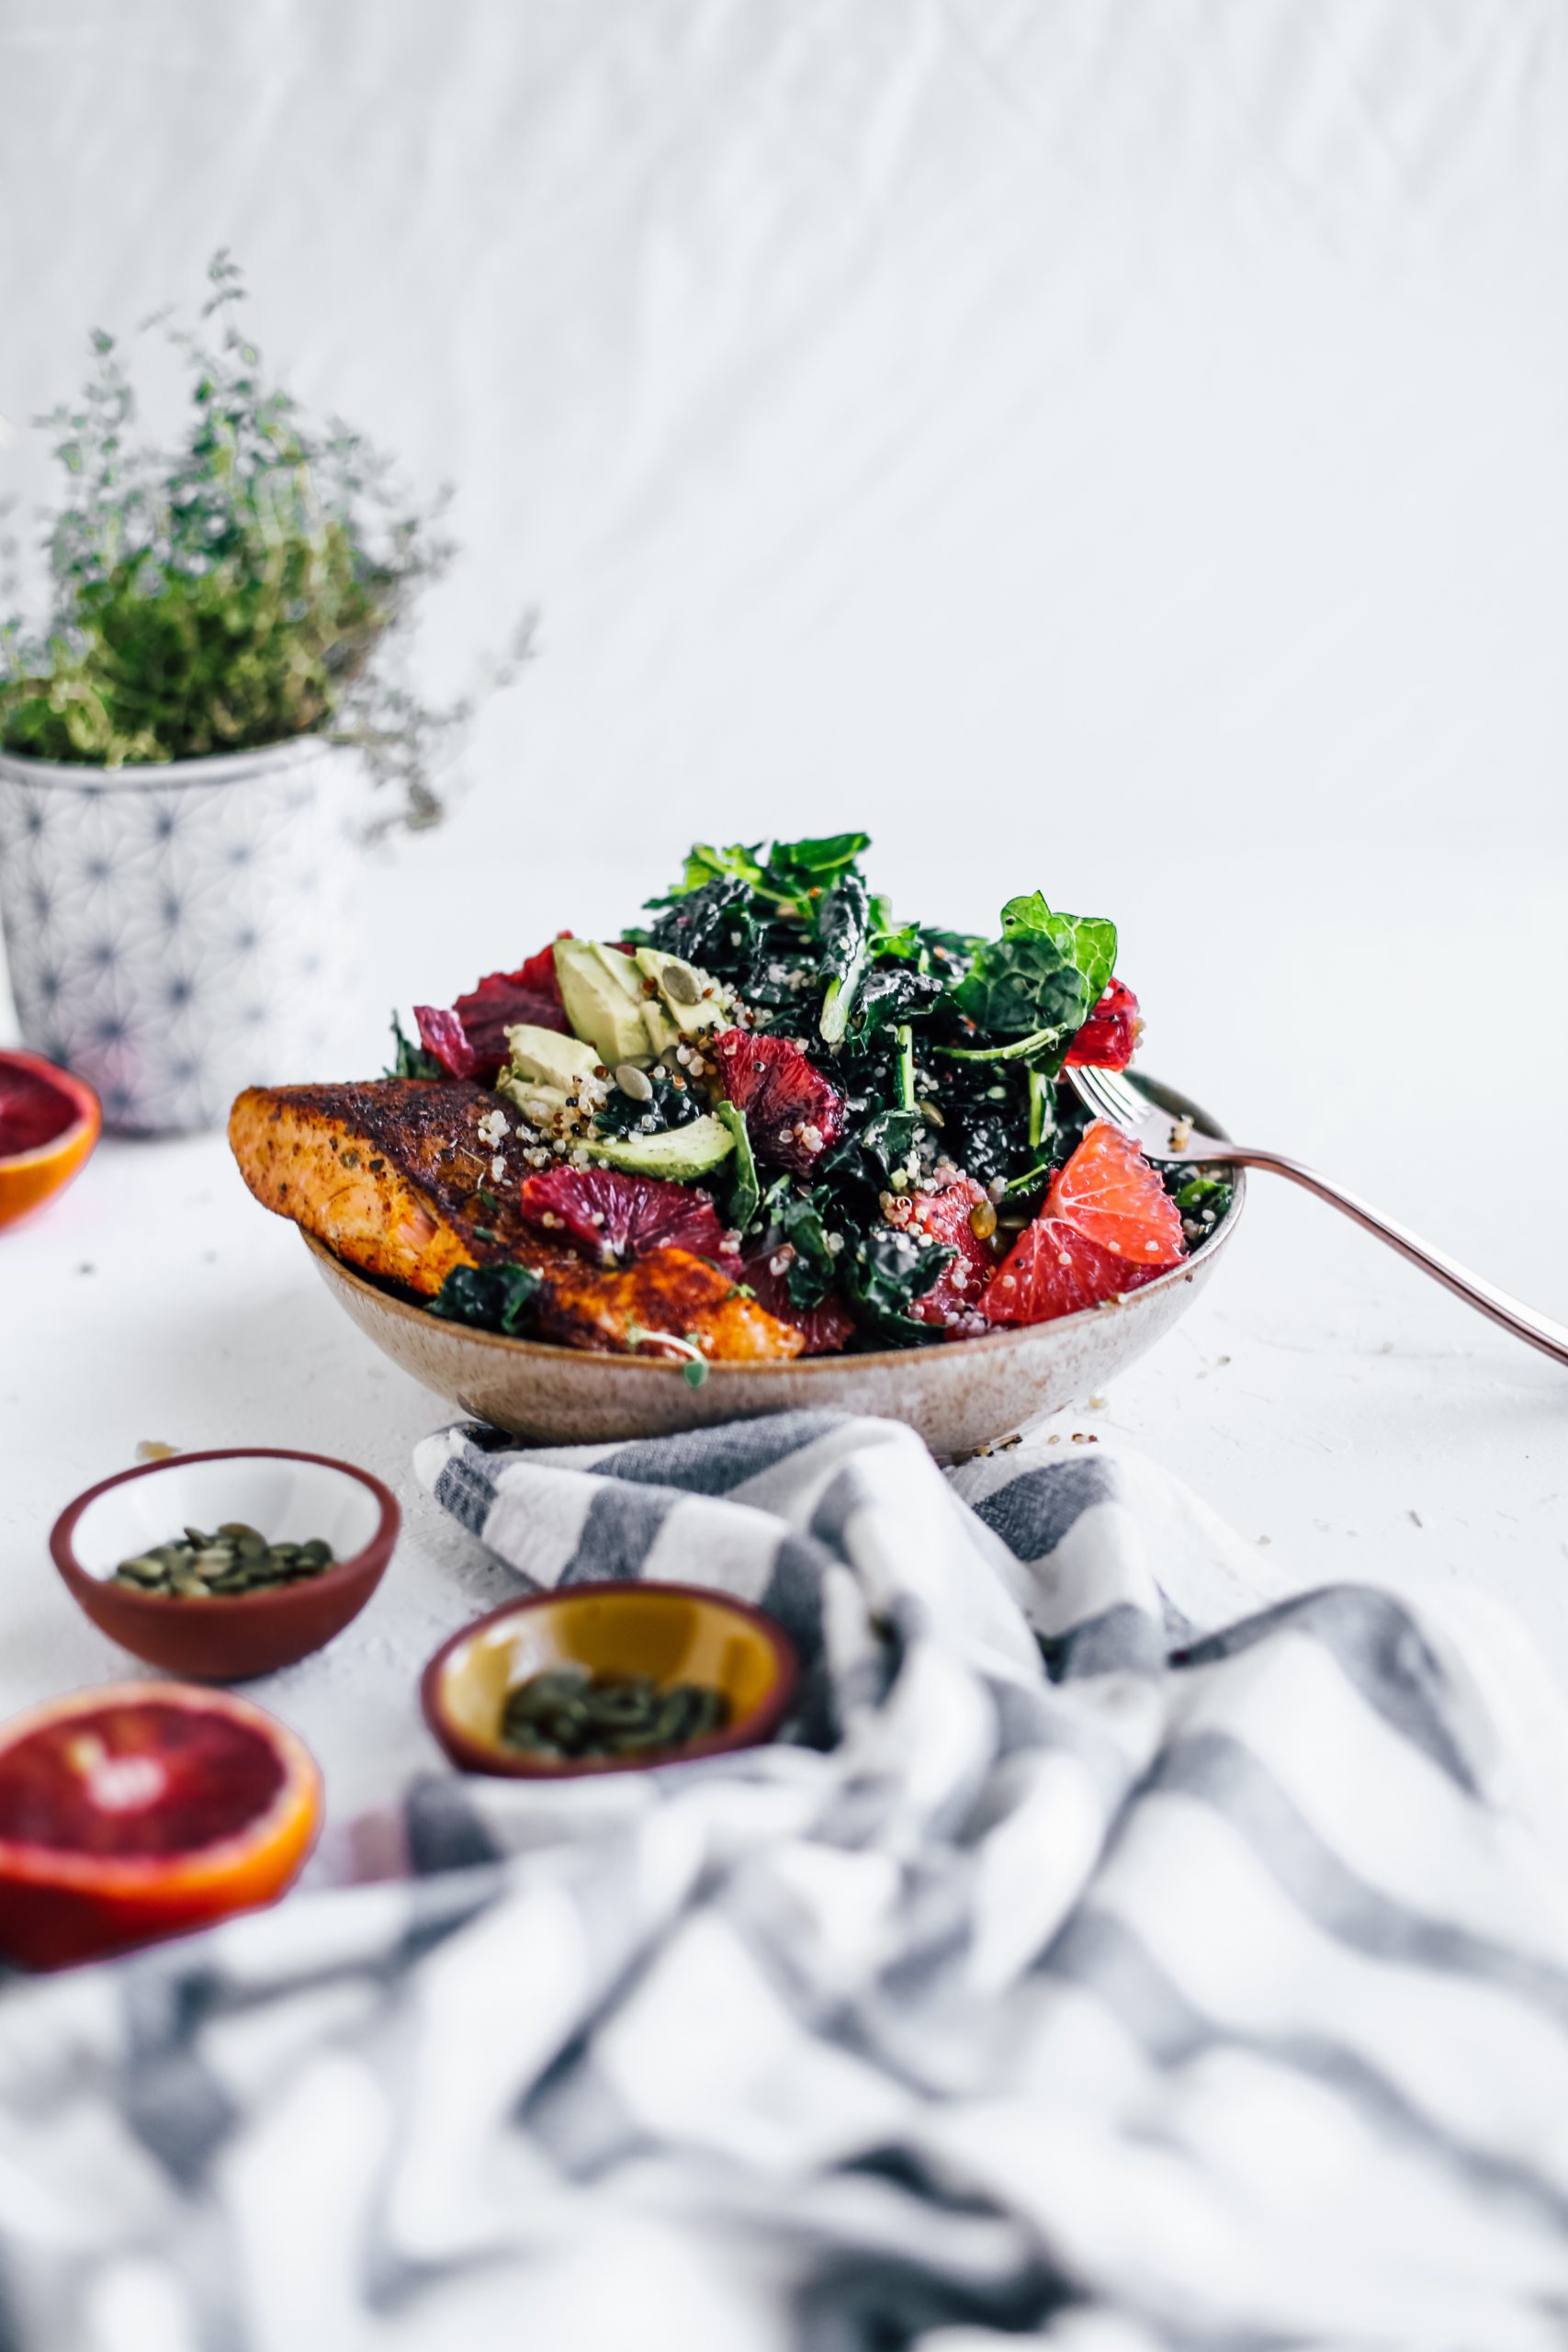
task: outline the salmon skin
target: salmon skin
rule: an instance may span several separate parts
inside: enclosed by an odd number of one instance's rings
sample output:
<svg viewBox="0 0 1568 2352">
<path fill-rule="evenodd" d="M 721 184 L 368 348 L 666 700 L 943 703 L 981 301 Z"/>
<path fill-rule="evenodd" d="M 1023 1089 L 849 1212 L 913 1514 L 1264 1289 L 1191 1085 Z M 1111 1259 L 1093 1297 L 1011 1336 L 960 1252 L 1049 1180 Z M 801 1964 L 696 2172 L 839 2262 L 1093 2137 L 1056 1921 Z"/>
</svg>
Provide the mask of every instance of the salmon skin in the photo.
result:
<svg viewBox="0 0 1568 2352">
<path fill-rule="evenodd" d="M 517 1175 L 492 1181 L 493 1147 L 479 1131 L 498 1105 L 493 1092 L 468 1080 L 386 1080 L 244 1091 L 233 1103 L 228 1138 L 245 1182 L 264 1206 L 297 1223 L 358 1271 L 434 1297 L 456 1266 L 522 1262 L 542 1277 L 535 1309 L 540 1336 L 599 1352 L 626 1351 L 632 1329 L 694 1338 L 711 1361 L 784 1361 L 802 1352 L 803 1336 L 740 1293 L 722 1270 L 683 1250 L 660 1248 L 621 1272 L 590 1266 L 567 1245 L 525 1225 L 515 1207 Z"/>
</svg>

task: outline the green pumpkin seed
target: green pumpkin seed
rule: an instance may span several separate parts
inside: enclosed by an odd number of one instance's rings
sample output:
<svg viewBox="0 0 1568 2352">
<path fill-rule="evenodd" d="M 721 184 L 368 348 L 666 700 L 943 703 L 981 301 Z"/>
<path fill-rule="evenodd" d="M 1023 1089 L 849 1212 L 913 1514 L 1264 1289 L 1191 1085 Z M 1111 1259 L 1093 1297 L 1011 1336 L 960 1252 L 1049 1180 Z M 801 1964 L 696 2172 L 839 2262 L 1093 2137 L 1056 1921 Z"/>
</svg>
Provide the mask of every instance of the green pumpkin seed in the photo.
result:
<svg viewBox="0 0 1568 2352">
<path fill-rule="evenodd" d="M 255 1537 L 259 1540 L 259 1532 L 246 1522 L 222 1522 L 217 1531 L 220 1536 L 236 1539 Z"/>
<path fill-rule="evenodd" d="M 134 1556 L 120 1563 L 116 1572 L 119 1577 L 135 1582 L 152 1583 L 161 1581 L 165 1572 L 163 1562 L 155 1556 L 143 1555 Z"/>
<path fill-rule="evenodd" d="M 324 1566 L 332 1563 L 333 1555 L 331 1546 L 322 1540 L 314 1539 L 299 1547 L 299 1558 L 319 1566 Z"/>
</svg>

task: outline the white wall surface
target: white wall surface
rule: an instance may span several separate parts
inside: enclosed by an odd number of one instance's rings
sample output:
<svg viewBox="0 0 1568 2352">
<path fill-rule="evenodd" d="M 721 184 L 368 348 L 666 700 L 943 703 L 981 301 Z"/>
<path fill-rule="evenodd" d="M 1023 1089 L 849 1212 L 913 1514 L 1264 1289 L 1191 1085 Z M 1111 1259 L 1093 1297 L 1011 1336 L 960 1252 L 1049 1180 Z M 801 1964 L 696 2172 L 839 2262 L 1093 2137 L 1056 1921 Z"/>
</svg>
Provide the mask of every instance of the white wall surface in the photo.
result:
<svg viewBox="0 0 1568 2352">
<path fill-rule="evenodd" d="M 544 607 L 543 658 L 481 733 L 471 797 L 433 867 L 576 847 L 668 864 L 688 836 L 865 821 L 907 898 L 979 920 L 1015 882 L 1114 910 L 1122 875 L 1193 829 L 1235 828 L 1259 842 L 1331 838 L 1393 875 L 1402 842 L 1506 827 L 1562 842 L 1568 580 L 1568 20 L 1557 0 L 0 0 L 0 408 L 20 429 L 0 454 L 0 484 L 33 500 L 48 479 L 28 420 L 77 381 L 85 332 L 199 293 L 205 256 L 230 243 L 251 274 L 254 332 L 305 398 L 364 423 L 426 487 L 450 478 L 468 560 L 443 594 L 423 665 L 433 685 L 454 682 L 525 600 Z"/>
</svg>

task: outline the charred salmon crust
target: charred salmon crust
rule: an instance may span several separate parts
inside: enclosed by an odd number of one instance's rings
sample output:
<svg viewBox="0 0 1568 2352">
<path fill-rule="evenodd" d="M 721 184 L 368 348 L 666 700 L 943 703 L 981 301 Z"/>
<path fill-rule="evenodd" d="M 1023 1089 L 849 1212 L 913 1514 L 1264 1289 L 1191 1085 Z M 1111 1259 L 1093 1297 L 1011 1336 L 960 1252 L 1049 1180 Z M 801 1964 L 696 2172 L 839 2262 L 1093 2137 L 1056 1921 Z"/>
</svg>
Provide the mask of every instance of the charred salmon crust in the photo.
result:
<svg viewBox="0 0 1568 2352">
<path fill-rule="evenodd" d="M 674 1250 L 656 1250 L 623 1272 L 591 1267 L 568 1247 L 525 1226 L 515 1209 L 515 1177 L 492 1188 L 492 1148 L 478 1129 L 497 1106 L 493 1092 L 471 1082 L 391 1080 L 245 1091 L 232 1106 L 228 1136 L 244 1182 L 264 1206 L 306 1228 L 351 1266 L 427 1296 L 434 1295 L 456 1265 L 525 1262 L 542 1275 L 538 1314 L 541 1335 L 602 1352 L 628 1347 L 632 1329 L 695 1339 L 715 1361 L 782 1360 L 801 1352 L 801 1335 L 738 1292 L 730 1277 L 705 1261 Z"/>
</svg>

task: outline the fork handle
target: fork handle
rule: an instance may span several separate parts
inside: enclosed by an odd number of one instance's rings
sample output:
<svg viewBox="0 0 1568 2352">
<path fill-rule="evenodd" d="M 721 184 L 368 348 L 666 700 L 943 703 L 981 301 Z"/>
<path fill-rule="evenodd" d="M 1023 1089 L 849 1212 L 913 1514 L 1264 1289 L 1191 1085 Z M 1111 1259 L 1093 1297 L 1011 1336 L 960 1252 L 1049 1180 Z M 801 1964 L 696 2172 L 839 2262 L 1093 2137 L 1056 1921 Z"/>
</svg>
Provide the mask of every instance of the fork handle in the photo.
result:
<svg viewBox="0 0 1568 2352">
<path fill-rule="evenodd" d="M 1568 1327 L 1540 1314 L 1498 1287 L 1488 1283 L 1348 1191 L 1290 1158 L 1267 1149 L 1205 1142 L 1204 1158 L 1278 1172 L 1332 1205 L 1499 1325 L 1562 1364 L 1568 1367 Z"/>
</svg>

